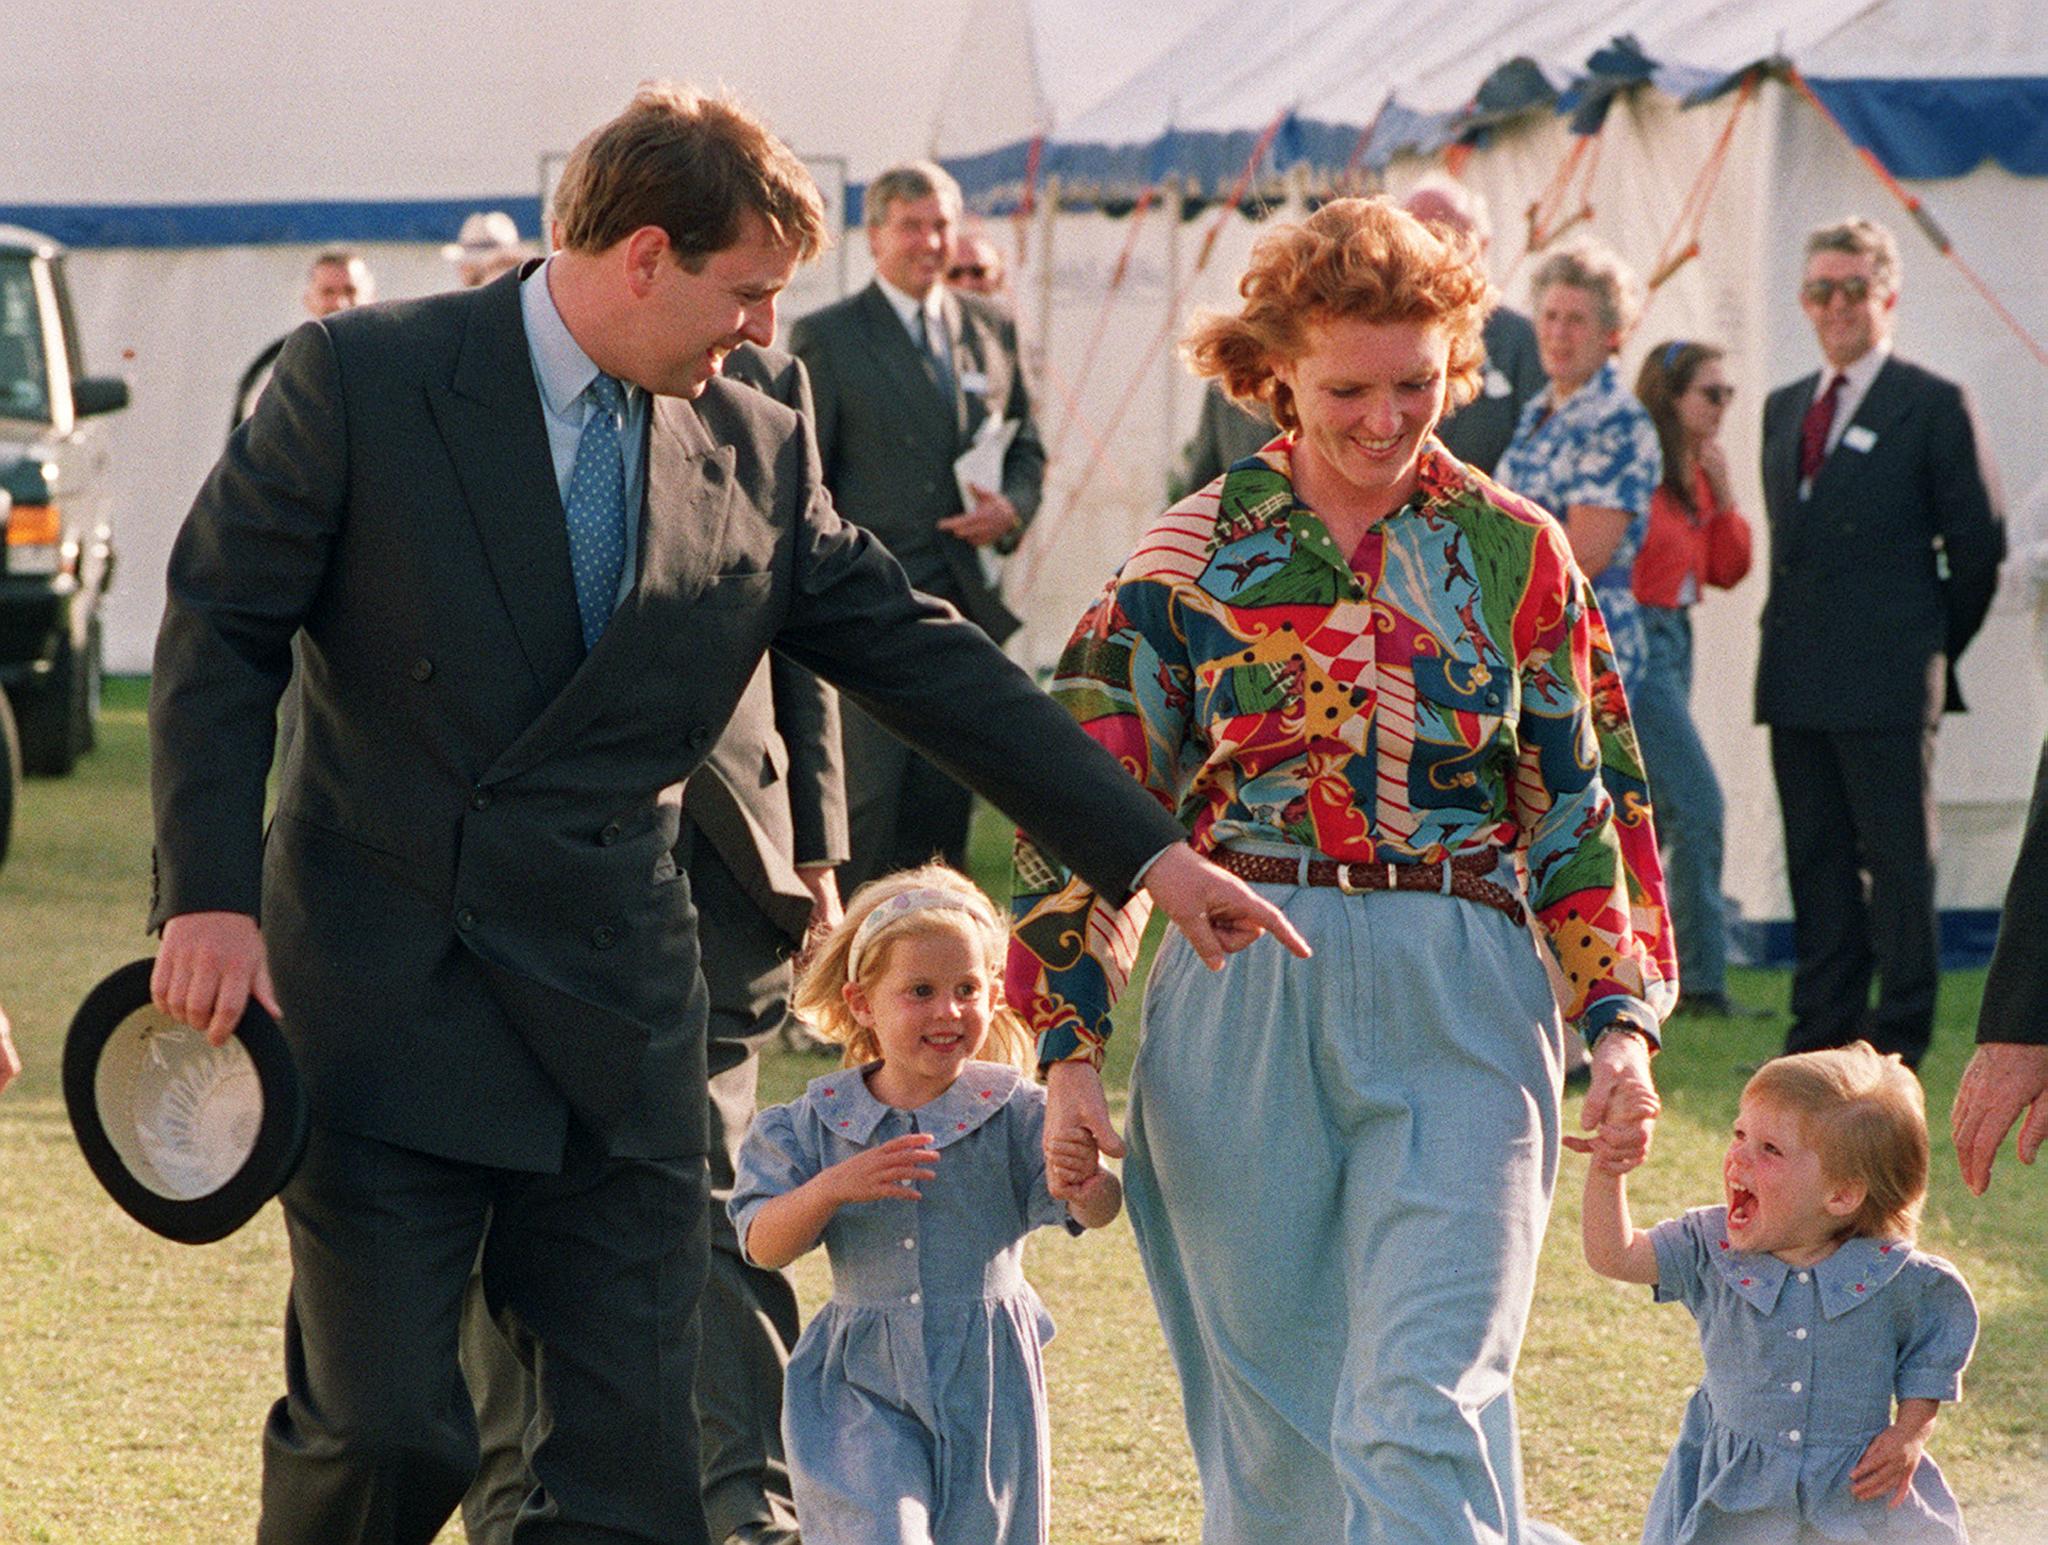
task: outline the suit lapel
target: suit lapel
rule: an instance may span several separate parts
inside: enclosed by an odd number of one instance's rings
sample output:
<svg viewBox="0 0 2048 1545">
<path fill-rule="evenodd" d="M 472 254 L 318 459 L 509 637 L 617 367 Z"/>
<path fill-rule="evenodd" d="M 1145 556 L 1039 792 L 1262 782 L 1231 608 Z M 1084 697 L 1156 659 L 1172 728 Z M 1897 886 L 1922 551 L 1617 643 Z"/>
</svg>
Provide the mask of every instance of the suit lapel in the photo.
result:
<svg viewBox="0 0 2048 1545">
<path fill-rule="evenodd" d="M 1867 436 L 1866 445 L 1873 444 L 1903 416 L 1911 405 L 1905 375 L 1888 356 L 1815 478 L 1812 500 L 1840 498 L 1846 488 L 1853 486 L 1869 462 L 1869 455 L 1844 444 L 1852 430 L 1862 429 Z"/>
<path fill-rule="evenodd" d="M 476 525 L 491 573 L 530 669 L 546 695 L 552 698 L 572 676 L 583 656 L 571 575 L 566 526 L 540 400 L 520 315 L 519 276 L 513 273 L 477 292 L 449 384 L 429 387 L 430 406 Z"/>
<path fill-rule="evenodd" d="M 1787 391 L 1781 399 L 1781 420 L 1766 435 L 1775 450 L 1767 470 L 1767 509 L 1782 512 L 1785 525 L 1793 523 L 1799 504 L 1799 480 L 1800 428 L 1818 385 L 1819 377 L 1817 372 Z"/>
<path fill-rule="evenodd" d="M 963 446 L 970 442 L 981 420 L 987 416 L 986 393 L 971 398 L 961 385 L 968 373 L 981 374 L 986 381 L 985 339 L 970 323 L 956 296 L 949 291 L 942 291 L 941 308 L 948 334 L 954 386 L 954 424 L 959 443 Z"/>
<path fill-rule="evenodd" d="M 936 423 L 952 425 L 951 433 L 957 438 L 958 409 L 950 410 L 937 384 L 935 366 L 919 351 L 903 322 L 877 284 L 872 283 L 862 294 L 861 316 L 869 336 L 874 359 L 896 383 L 898 400 L 907 412 L 929 424 Z"/>
</svg>

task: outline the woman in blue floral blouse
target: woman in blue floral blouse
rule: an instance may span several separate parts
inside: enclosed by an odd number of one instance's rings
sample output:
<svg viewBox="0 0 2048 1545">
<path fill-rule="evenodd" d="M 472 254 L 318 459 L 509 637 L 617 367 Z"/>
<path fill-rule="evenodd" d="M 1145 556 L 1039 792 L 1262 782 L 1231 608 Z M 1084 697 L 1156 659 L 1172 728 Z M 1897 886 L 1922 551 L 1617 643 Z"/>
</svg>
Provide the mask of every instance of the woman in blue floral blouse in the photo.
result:
<svg viewBox="0 0 2048 1545">
<path fill-rule="evenodd" d="M 1523 1518 L 1511 1382 L 1557 1167 L 1564 1025 L 1525 920 L 1531 911 L 1568 984 L 1567 1020 L 1594 1046 L 1584 1121 L 1612 1163 L 1639 1162 L 1657 1106 L 1648 1061 L 1675 987 L 1646 788 L 1601 615 L 1556 520 L 1446 453 L 1434 426 L 1478 387 L 1483 319 L 1495 299 L 1469 238 L 1422 224 L 1386 201 L 1351 199 L 1267 234 L 1254 253 L 1238 311 L 1199 322 L 1187 345 L 1194 367 L 1281 426 L 1273 442 L 1159 516 L 1077 630 L 1059 664 L 1053 692 L 1189 829 L 1193 846 L 1255 885 L 1315 947 L 1307 961 L 1261 941 L 1209 972 L 1176 933 L 1162 945 L 1148 983 L 1129 1114 L 1128 1198 L 1203 1481 L 1206 1545 L 1555 1540 Z M 1146 922 L 1144 903 L 1117 908 L 1028 842 L 1019 840 L 1006 994 L 1039 1034 L 1052 1190 L 1086 1181 L 1061 1149 L 1124 1151 L 1103 1101 L 1099 1061 Z"/>
<path fill-rule="evenodd" d="M 1646 647 L 1638 605 L 1630 589 L 1631 571 L 1647 530 L 1652 494 L 1663 477 L 1660 441 L 1647 411 L 1621 379 L 1615 356 L 1634 313 L 1635 280 L 1619 257 L 1590 238 L 1562 248 L 1541 262 L 1531 282 L 1539 355 L 1551 384 L 1528 404 L 1495 476 L 1561 520 L 1580 568 L 1592 577 L 1623 682 L 1633 687 L 1645 661 Z"/>
</svg>

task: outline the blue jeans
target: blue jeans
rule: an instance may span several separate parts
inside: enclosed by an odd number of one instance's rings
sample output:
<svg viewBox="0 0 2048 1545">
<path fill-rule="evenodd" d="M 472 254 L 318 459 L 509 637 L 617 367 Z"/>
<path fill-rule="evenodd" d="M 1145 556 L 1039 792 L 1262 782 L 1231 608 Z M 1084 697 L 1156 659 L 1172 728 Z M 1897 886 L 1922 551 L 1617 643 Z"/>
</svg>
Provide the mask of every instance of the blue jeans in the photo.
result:
<svg viewBox="0 0 2048 1545">
<path fill-rule="evenodd" d="M 1143 1261 L 1177 1371 L 1204 1496 L 1203 1545 L 1555 1544 L 1566 1537 L 1525 1517 L 1511 1378 L 1527 1318 L 1558 1162 L 1562 1026 L 1528 933 L 1494 910 L 1449 896 L 1258 885 L 1315 946 L 1314 960 L 1296 960 L 1268 938 L 1206 971 L 1178 931 L 1169 931 L 1149 980 L 1130 1108 L 1126 1189 Z"/>
<path fill-rule="evenodd" d="M 1639 610 L 1647 647 L 1645 665 L 1628 684 L 1629 703 L 1648 777 L 1667 890 L 1669 912 L 1679 958 L 1681 989 L 1688 994 L 1717 994 L 1725 992 L 1727 940 L 1722 894 L 1724 799 L 1716 774 L 1690 713 L 1693 642 L 1687 609 L 1644 606 Z"/>
</svg>

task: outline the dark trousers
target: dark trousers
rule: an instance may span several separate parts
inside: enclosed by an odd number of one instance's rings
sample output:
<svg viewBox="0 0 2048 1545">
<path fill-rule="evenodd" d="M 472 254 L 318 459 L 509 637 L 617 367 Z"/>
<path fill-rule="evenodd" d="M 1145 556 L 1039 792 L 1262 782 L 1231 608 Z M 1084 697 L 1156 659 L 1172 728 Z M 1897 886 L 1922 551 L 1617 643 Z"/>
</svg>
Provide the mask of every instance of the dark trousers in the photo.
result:
<svg viewBox="0 0 2048 1545">
<path fill-rule="evenodd" d="M 708 1045 L 710 1138 L 708 1211 L 709 1269 L 699 1306 L 700 1348 L 693 1392 L 696 1423 L 689 1436 L 701 1473 L 702 1502 L 710 1539 L 720 1545 L 795 1545 L 797 1524 L 780 1434 L 783 1377 L 800 1325 L 795 1289 L 785 1274 L 753 1267 L 743 1259 L 725 1207 L 733 1191 L 736 1156 L 756 1109 L 759 1049 L 785 1022 L 790 991 L 789 941 L 749 898 L 710 843 L 692 831 L 678 858 L 689 873 L 712 1004 Z M 513 1521 L 531 1485 L 525 1446 L 535 1412 L 532 1340 L 513 1317 L 491 1314 L 476 1286 L 464 1313 L 461 1354 L 481 1434 L 482 1464 L 461 1508 L 470 1545 L 509 1545 Z"/>
<path fill-rule="evenodd" d="M 1786 861 L 1793 905 L 1796 960 L 1787 1053 L 1839 1046 L 1861 1038 L 1917 1067 L 1931 1040 L 1938 979 L 1938 937 L 1934 898 L 1932 762 L 1934 731 L 1801 731 L 1772 727 L 1772 763 L 1784 825 Z M 1868 998 L 1874 973 L 1879 987 L 1874 1010 Z"/>
<path fill-rule="evenodd" d="M 921 864 L 937 857 L 963 870 L 972 811 L 972 793 L 893 735 L 849 700 L 842 699 L 842 739 L 848 807 L 851 860 L 839 870 L 840 891 L 849 897 L 863 883 L 899 869 Z"/>
<path fill-rule="evenodd" d="M 463 1496 L 478 1462 L 477 1425 L 458 1361 L 458 1326 L 466 1286 L 477 1268 L 490 1308 L 537 1344 L 537 1409 L 528 1457 L 535 1488 L 513 1536 L 523 1545 L 705 1544 L 689 1396 L 697 1354 L 694 1311 L 706 1271 L 705 1186 L 702 1160 L 616 1160 L 573 1155 L 560 1175 L 535 1175 L 461 1164 L 316 1126 L 300 1169 L 282 1195 L 294 1267 L 286 1320 L 287 1393 L 266 1422 L 260 1543 L 422 1545 L 432 1540 Z"/>
</svg>

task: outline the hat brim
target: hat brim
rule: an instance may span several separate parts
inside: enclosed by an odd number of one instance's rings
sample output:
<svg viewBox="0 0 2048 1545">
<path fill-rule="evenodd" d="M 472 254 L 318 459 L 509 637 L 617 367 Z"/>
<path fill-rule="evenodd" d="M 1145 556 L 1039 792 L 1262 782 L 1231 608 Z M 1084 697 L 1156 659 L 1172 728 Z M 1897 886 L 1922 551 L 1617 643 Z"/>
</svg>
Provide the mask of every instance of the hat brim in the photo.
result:
<svg viewBox="0 0 2048 1545">
<path fill-rule="evenodd" d="M 95 987 L 78 1010 L 67 1033 L 63 1062 L 64 1093 L 71 1124 L 89 1167 L 116 1204 L 147 1229 L 180 1243 L 201 1244 L 222 1239 L 250 1220 L 288 1181 L 304 1151 L 309 1123 L 307 1103 L 288 1046 L 272 1017 L 252 999 L 232 1038 L 217 1050 L 154 1008 L 149 988 L 154 961 L 143 959 L 122 967 Z M 132 1103 L 136 1098 L 152 1098 L 147 1110 Z"/>
</svg>

